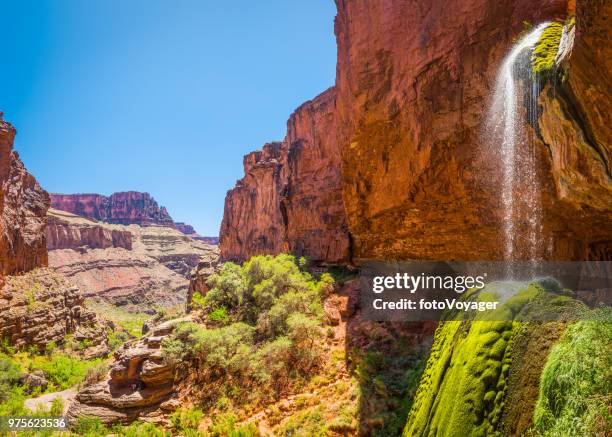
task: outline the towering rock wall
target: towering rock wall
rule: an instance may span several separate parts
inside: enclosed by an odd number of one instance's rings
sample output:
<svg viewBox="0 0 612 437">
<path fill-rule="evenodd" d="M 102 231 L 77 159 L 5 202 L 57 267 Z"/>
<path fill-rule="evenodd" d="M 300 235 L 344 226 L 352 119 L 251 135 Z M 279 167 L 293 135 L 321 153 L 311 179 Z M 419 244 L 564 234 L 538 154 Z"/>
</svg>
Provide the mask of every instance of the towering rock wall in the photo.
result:
<svg viewBox="0 0 612 437">
<path fill-rule="evenodd" d="M 46 222 L 46 213 L 49 202 L 48 195 L 39 185 L 33 176 L 28 173 L 19 158 L 17 152 L 13 151 L 13 142 L 16 131 L 10 124 L 2 120 L 2 113 L 0 113 L 0 276 L 28 271 L 36 267 L 47 265 L 47 255 L 44 229 Z"/>
<path fill-rule="evenodd" d="M 574 3 L 561 0 L 515 1 L 462 0 L 449 5 L 447 1 L 361 0 L 337 0 L 336 34 L 338 49 L 336 86 L 299 108 L 290 120 L 286 139 L 245 157 L 245 176 L 227 195 L 221 234 L 221 253 L 224 258 L 242 258 L 261 253 L 275 253 L 288 250 L 326 262 L 359 261 L 365 259 L 435 259 L 458 260 L 499 259 L 503 256 L 500 145 L 491 144 L 484 128 L 497 70 L 526 22 L 535 24 L 547 20 L 565 20 L 573 11 Z M 605 41 L 610 31 L 600 22 L 598 30 L 588 30 L 606 17 L 604 2 L 592 1 L 577 10 L 577 34 L 573 52 L 569 57 L 569 81 L 565 88 L 573 91 L 573 104 L 563 106 L 558 96 L 552 96 L 574 126 L 565 141 L 538 124 L 535 128 L 543 210 L 542 235 L 539 257 L 562 259 L 609 257 L 611 225 L 604 220 L 611 210 L 609 155 L 609 60 Z M 568 185 L 576 184 L 579 195 L 568 196 Z M 546 124 L 546 109 L 537 123 Z M 581 108 L 582 114 L 572 114 L 574 107 Z"/>
<path fill-rule="evenodd" d="M 348 261 L 350 244 L 342 203 L 342 195 L 340 187 L 340 153 L 334 138 L 335 124 L 336 95 L 334 89 L 329 89 L 313 100 L 305 103 L 292 114 L 288 122 L 287 134 L 283 142 L 266 144 L 261 151 L 253 152 L 244 157 L 245 176 L 227 193 L 220 241 L 222 257 L 226 259 L 244 259 L 252 255 L 290 251 L 298 255 L 306 255 L 317 261 L 336 263 Z"/>
<path fill-rule="evenodd" d="M 164 206 L 160 207 L 150 194 L 132 191 L 114 193 L 109 197 L 96 194 L 51 194 L 51 207 L 60 210 L 69 212 L 73 214 L 115 224 L 137 224 L 142 226 L 157 225 L 174 227 L 174 223 Z"/>
</svg>

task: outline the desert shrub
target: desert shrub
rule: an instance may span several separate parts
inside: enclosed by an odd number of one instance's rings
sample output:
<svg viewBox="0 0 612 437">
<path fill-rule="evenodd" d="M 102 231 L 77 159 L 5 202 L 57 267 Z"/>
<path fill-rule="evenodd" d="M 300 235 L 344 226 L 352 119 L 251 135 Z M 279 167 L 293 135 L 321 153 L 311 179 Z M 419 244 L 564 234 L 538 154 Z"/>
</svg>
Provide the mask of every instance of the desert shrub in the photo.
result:
<svg viewBox="0 0 612 437">
<path fill-rule="evenodd" d="M 51 356 L 48 360 L 40 361 L 34 361 L 30 366 L 32 370 L 42 370 L 45 374 L 48 380 L 56 387 L 61 390 L 69 388 L 83 381 L 87 374 L 88 369 L 100 363 L 100 360 L 85 361 L 69 355 L 57 353 Z"/>
<path fill-rule="evenodd" d="M 130 339 L 130 335 L 125 331 L 109 331 L 107 338 L 107 342 L 110 349 L 114 351 L 118 349 L 126 342 Z"/>
<path fill-rule="evenodd" d="M 221 414 L 216 417 L 211 425 L 209 426 L 208 433 L 211 437 L 256 437 L 260 435 L 259 431 L 255 425 L 251 423 L 246 424 L 238 427 L 236 424 L 236 419 L 234 415 L 230 414 Z"/>
<path fill-rule="evenodd" d="M 97 362 L 87 369 L 85 377 L 83 381 L 83 385 L 90 385 L 101 381 L 105 379 L 105 378 L 108 373 L 108 367 L 107 363 L 103 362 Z"/>
<path fill-rule="evenodd" d="M 5 356 L 0 356 L 0 402 L 7 401 L 11 395 L 13 388 L 17 383 L 22 373 L 20 367 L 9 358 Z"/>
<path fill-rule="evenodd" d="M 230 320 L 227 310 L 224 306 L 219 306 L 209 314 L 208 315 L 208 320 L 222 324 L 227 324 Z"/>
<path fill-rule="evenodd" d="M 128 426 L 120 426 L 113 430 L 115 435 L 118 435 L 124 437 L 170 437 L 171 434 L 160 427 L 158 427 L 151 423 L 135 422 Z"/>
<path fill-rule="evenodd" d="M 101 422 L 100 418 L 94 417 L 80 417 L 77 421 L 75 425 L 72 430 L 77 435 L 85 437 L 100 437 L 108 435 L 111 431 Z"/>
<path fill-rule="evenodd" d="M 181 433 L 189 433 L 189 431 L 197 431 L 200 423 L 204 416 L 203 412 L 198 409 L 178 408 L 170 417 L 170 421 L 173 428 L 177 431 Z"/>
<path fill-rule="evenodd" d="M 277 256 L 255 256 L 241 266 L 231 263 L 224 264 L 219 273 L 211 276 L 208 283 L 211 288 L 202 301 L 198 299 L 210 322 L 207 326 L 194 323 L 184 323 L 179 325 L 172 336 L 164 340 L 163 348 L 166 359 L 176 361 L 189 360 L 196 364 L 201 382 L 211 383 L 207 392 L 210 397 L 225 395 L 235 398 L 237 387 L 247 396 L 260 395 L 272 386 L 277 393 L 288 388 L 293 378 L 307 377 L 319 359 L 323 307 L 321 298 L 333 288 L 333 280 L 330 275 L 323 275 L 321 280 L 316 280 L 307 272 L 303 272 L 293 256 L 284 254 Z"/>
</svg>

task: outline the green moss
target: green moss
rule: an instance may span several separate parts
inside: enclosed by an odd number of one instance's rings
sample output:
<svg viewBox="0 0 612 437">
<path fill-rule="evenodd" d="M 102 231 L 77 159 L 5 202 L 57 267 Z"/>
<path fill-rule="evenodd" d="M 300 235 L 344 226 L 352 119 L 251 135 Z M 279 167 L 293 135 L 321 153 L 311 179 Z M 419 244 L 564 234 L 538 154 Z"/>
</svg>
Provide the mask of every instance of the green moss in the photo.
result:
<svg viewBox="0 0 612 437">
<path fill-rule="evenodd" d="M 533 71 L 536 75 L 546 75 L 548 72 L 553 70 L 563 30 L 563 24 L 556 22 L 552 22 L 545 28 L 540 37 L 533 50 L 531 58 Z"/>
<path fill-rule="evenodd" d="M 612 427 L 612 417 L 609 411 L 609 407 L 612 403 L 612 312 L 608 309 L 595 311 L 592 319 L 578 322 L 569 328 L 561 340 L 552 350 L 545 365 L 540 384 L 540 392 L 534 415 L 534 422 L 537 432 L 544 436 L 573 435 L 593 436 L 606 434 Z"/>
<path fill-rule="evenodd" d="M 465 436 L 489 436 L 502 435 L 503 415 L 506 405 L 509 370 L 513 361 L 513 343 L 529 319 L 547 316 L 555 318 L 582 313 L 584 306 L 568 297 L 546 292 L 539 284 L 529 284 L 508 297 L 508 290 L 493 286 L 486 288 L 480 296 L 473 293 L 466 295 L 467 299 L 491 300 L 493 293 L 499 299 L 506 294 L 506 300 L 498 308 L 493 316 L 490 312 L 486 317 L 498 320 L 483 320 L 480 314 L 473 320 L 446 321 L 440 324 L 436 332 L 430 356 L 413 403 L 404 432 L 404 436 Z"/>
</svg>

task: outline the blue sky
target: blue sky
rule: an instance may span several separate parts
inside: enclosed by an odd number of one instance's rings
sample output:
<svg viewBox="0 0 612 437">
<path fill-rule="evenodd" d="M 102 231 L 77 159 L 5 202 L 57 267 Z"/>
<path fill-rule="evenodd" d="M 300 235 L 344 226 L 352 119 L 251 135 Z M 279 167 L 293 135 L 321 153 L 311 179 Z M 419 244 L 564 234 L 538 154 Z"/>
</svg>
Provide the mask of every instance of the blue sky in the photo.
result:
<svg viewBox="0 0 612 437">
<path fill-rule="evenodd" d="M 0 0 L 0 37 L 2 45 L 0 76 L 0 111 L 17 129 L 16 146 L 26 166 L 49 192 L 96 192 L 104 194 L 128 190 L 148 191 L 169 210 L 175 220 L 191 223 L 201 234 L 216 235 L 222 218 L 225 193 L 242 175 L 242 156 L 266 142 L 284 138 L 287 118 L 294 109 L 334 84 L 336 53 L 333 25 L 335 8 L 332 0 L 293 1 L 281 0 L 250 1 L 168 0 Z"/>
</svg>

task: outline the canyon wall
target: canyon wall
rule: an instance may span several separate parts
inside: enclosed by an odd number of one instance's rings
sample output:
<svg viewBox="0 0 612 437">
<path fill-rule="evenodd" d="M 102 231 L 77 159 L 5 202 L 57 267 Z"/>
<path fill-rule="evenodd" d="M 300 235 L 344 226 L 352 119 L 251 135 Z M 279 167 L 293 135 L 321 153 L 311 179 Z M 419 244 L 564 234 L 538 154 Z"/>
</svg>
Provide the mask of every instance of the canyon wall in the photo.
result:
<svg viewBox="0 0 612 437">
<path fill-rule="evenodd" d="M 46 222 L 46 212 L 49 202 L 47 193 L 42 189 L 33 176 L 28 173 L 19 158 L 17 152 L 13 151 L 13 142 L 16 132 L 12 125 L 2 120 L 2 113 L 0 113 L 0 275 L 13 274 L 28 271 L 36 267 L 47 265 L 47 255 L 44 229 Z"/>
<path fill-rule="evenodd" d="M 168 306 L 178 304 L 185 301 L 192 269 L 203 259 L 218 259 L 218 248 L 200 241 L 195 241 L 177 230 L 164 226 L 121 225 L 98 222 L 66 212 L 50 209 L 47 230 L 50 266 L 80 288 L 85 297 L 98 298 L 114 304 L 145 310 L 157 306 Z"/>
<path fill-rule="evenodd" d="M 89 347 L 82 351 L 83 355 L 90 358 L 105 355 L 108 351 L 106 339 L 106 325 L 84 307 L 83 298 L 78 288 L 50 269 L 44 268 L 48 262 L 47 242 L 45 232 L 49 202 L 48 194 L 40 186 L 32 175 L 27 172 L 17 153 L 12 150 L 16 130 L 3 119 L 0 111 L 0 306 L 0 337 L 16 348 L 34 347 L 43 351 L 51 341 L 59 345 L 64 342 L 67 334 L 73 334 L 79 340 L 88 340 Z"/>
<path fill-rule="evenodd" d="M 51 207 L 77 215 L 100 221 L 117 224 L 137 224 L 142 226 L 157 225 L 174 227 L 174 223 L 164 206 L 160 207 L 150 194 L 132 191 L 114 193 L 108 197 L 98 194 L 51 194 Z"/>
<path fill-rule="evenodd" d="M 337 0 L 336 33 L 338 56 L 335 87 L 302 106 L 290 117 L 286 139 L 244 157 L 245 177 L 227 194 L 220 241 L 222 257 L 242 259 L 255 254 L 289 251 L 328 263 L 377 259 L 435 259 L 458 260 L 501 259 L 503 247 L 499 144 L 490 144 L 484 128 L 497 70 L 527 21 L 534 24 L 549 20 L 564 20 L 573 13 L 574 3 L 561 0 L 515 1 L 462 0 L 457 2 L 388 0 Z M 543 227 L 538 256 L 553 259 L 601 258 L 609 256 L 611 225 L 605 218 L 612 208 L 608 158 L 610 89 L 604 2 L 590 1 L 584 8 L 578 4 L 574 50 L 568 59 L 569 80 L 564 89 L 572 90 L 572 104 L 562 109 L 575 127 L 564 141 L 546 137 L 537 143 L 543 214 Z M 580 182 L 580 196 L 567 196 L 574 182 L 554 169 L 561 165 Z M 537 121 L 546 125 L 546 110 Z M 571 159 L 577 152 L 582 158 Z"/>
<path fill-rule="evenodd" d="M 132 250 L 132 235 L 128 230 L 114 229 L 86 218 L 81 218 L 65 212 L 53 209 L 49 209 L 48 214 L 48 221 L 46 229 L 47 246 L 48 250 L 65 249 L 77 249 L 81 248 L 102 249 L 113 247 L 123 248 L 128 250 Z"/>
<path fill-rule="evenodd" d="M 261 151 L 252 152 L 244 157 L 245 176 L 227 194 L 220 238 L 221 254 L 224 259 L 244 259 L 253 255 L 289 251 L 297 255 L 307 255 L 315 261 L 338 263 L 349 261 L 350 241 L 343 210 L 340 177 L 340 153 L 333 136 L 335 128 L 336 92 L 330 89 L 313 100 L 305 103 L 292 114 L 288 122 L 287 134 L 283 142 L 267 143 Z"/>
</svg>

